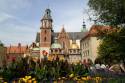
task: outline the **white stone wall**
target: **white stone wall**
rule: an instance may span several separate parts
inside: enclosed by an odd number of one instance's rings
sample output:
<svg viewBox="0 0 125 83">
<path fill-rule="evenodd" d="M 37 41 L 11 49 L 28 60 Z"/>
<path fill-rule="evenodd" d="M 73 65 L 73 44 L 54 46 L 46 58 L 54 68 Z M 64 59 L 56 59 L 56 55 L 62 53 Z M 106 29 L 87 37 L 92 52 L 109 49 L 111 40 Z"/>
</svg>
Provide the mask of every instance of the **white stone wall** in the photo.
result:
<svg viewBox="0 0 125 83">
<path fill-rule="evenodd" d="M 69 56 L 68 62 L 71 63 L 75 63 L 73 64 L 80 62 L 81 60 L 81 55 L 69 55 Z"/>
<path fill-rule="evenodd" d="M 87 38 L 81 41 L 82 57 L 82 60 L 87 59 L 85 60 L 90 59 L 94 62 L 97 56 L 98 56 L 97 52 L 98 50 L 97 49 L 99 45 L 100 41 L 101 40 L 97 40 L 97 37 L 87 37 Z"/>
</svg>

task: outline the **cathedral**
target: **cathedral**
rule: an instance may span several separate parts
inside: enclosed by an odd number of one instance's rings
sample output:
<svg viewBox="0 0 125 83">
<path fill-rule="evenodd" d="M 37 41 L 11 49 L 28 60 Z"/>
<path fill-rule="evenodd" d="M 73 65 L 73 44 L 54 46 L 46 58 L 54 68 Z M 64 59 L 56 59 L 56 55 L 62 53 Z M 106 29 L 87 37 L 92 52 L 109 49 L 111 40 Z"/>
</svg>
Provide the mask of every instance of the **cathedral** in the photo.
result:
<svg viewBox="0 0 125 83">
<path fill-rule="evenodd" d="M 43 16 L 41 20 L 41 23 L 40 32 L 37 32 L 36 36 L 36 40 L 30 46 L 26 45 L 27 46 L 22 46 L 20 42 L 18 45 L 19 46 L 14 46 L 10 45 L 9 47 L 6 47 L 6 59 L 7 63 L 11 63 L 11 62 L 16 60 L 18 61 L 23 57 L 29 56 L 30 57 L 35 61 L 42 60 L 46 59 L 50 61 L 57 60 L 65 61 L 65 60 L 72 64 L 76 64 L 80 62 L 87 63 L 88 63 L 91 59 L 93 63 L 94 62 L 98 55 L 98 46 L 99 46 L 101 42 L 102 41 L 98 39 L 98 31 L 112 30 L 110 26 L 94 25 L 93 25 L 88 32 L 86 29 L 85 22 L 83 22 L 83 26 L 81 31 L 77 32 L 66 32 L 65 28 L 63 25 L 62 28 L 60 31 L 61 32 L 54 32 L 53 27 L 53 20 L 51 16 L 51 11 L 50 9 L 46 9 Z"/>
<path fill-rule="evenodd" d="M 87 31 L 85 25 L 85 23 L 83 24 L 82 31 L 78 32 L 66 32 L 65 27 L 64 29 L 64 25 L 62 28 L 60 32 L 54 32 L 53 27 L 53 20 L 51 15 L 51 11 L 50 9 L 46 9 L 44 14 L 41 20 L 41 23 L 40 32 L 37 33 L 35 44 L 34 42 L 31 46 L 31 55 L 34 57 L 40 58 L 41 59 L 45 57 L 47 57 L 47 59 L 53 60 L 57 58 L 59 58 L 61 60 L 67 60 L 72 63 L 73 62 L 78 62 L 80 61 L 82 56 L 81 53 L 80 44 L 80 40 L 86 35 Z"/>
</svg>

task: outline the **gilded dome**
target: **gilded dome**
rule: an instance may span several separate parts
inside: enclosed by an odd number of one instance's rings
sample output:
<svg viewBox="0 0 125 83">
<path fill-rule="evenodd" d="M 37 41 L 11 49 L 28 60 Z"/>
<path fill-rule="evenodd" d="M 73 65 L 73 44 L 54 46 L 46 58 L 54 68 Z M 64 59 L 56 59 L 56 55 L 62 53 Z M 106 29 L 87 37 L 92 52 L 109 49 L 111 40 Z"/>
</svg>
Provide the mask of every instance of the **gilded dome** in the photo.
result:
<svg viewBox="0 0 125 83">
<path fill-rule="evenodd" d="M 71 49 L 79 49 L 79 47 L 76 43 L 71 45 Z"/>
<path fill-rule="evenodd" d="M 73 41 L 70 47 L 72 49 L 79 49 L 79 46 L 75 43 L 77 42 L 73 40 Z"/>
</svg>

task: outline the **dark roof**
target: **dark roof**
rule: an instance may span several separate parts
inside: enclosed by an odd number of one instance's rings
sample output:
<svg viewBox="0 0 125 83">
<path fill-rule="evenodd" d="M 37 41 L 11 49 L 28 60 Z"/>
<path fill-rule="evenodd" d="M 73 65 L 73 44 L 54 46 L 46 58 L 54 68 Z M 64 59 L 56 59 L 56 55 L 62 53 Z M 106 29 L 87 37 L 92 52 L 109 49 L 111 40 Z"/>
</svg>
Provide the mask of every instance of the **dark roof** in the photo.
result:
<svg viewBox="0 0 125 83">
<path fill-rule="evenodd" d="M 72 39 L 77 40 L 78 39 L 82 39 L 86 34 L 86 32 L 68 32 L 69 38 Z"/>
<path fill-rule="evenodd" d="M 84 36 L 88 33 L 86 32 L 66 32 L 68 35 L 70 39 L 74 39 L 75 40 L 79 39 L 80 40 L 84 37 L 86 37 Z M 40 33 L 37 33 L 36 40 L 36 42 L 40 42 Z M 55 37 L 58 37 L 59 33 L 60 32 L 57 32 L 53 33 L 54 38 Z"/>
<path fill-rule="evenodd" d="M 36 42 L 40 42 L 40 33 L 38 31 L 36 37 Z"/>
</svg>

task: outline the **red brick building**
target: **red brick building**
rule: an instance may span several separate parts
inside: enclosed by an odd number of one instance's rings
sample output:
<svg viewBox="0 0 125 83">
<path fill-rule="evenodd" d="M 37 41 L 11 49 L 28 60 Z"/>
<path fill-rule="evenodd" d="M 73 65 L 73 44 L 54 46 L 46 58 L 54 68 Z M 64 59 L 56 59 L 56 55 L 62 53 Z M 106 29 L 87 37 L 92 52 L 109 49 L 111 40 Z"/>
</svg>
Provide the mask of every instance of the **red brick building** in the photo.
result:
<svg viewBox="0 0 125 83">
<path fill-rule="evenodd" d="M 5 48 L 7 49 L 6 54 L 6 60 L 7 62 L 11 62 L 16 60 L 17 61 L 21 59 L 23 56 L 24 58 L 26 53 L 27 54 L 29 49 L 28 46 L 21 46 L 20 42 L 17 46 L 11 46 L 11 45 Z"/>
</svg>

